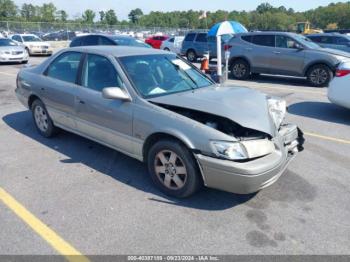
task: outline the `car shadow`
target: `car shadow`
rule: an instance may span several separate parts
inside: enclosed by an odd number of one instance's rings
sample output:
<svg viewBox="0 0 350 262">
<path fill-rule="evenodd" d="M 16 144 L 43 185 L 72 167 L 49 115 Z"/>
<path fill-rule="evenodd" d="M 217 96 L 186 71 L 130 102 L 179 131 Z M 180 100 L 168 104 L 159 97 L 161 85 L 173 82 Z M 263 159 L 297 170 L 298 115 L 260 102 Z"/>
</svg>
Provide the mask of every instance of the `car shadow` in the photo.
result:
<svg viewBox="0 0 350 262">
<path fill-rule="evenodd" d="M 56 137 L 49 139 L 42 137 L 37 131 L 34 125 L 30 111 L 23 111 L 10 114 L 3 117 L 3 121 L 10 127 L 16 131 L 68 157 L 60 161 L 65 164 L 76 163 L 80 163 L 89 167 L 91 172 L 96 171 L 109 176 L 127 185 L 135 188 L 139 190 L 153 194 L 148 200 L 155 201 L 169 205 L 174 205 L 197 209 L 212 211 L 219 210 L 225 210 L 243 204 L 252 198 L 257 194 L 243 195 L 238 195 L 207 188 L 205 188 L 190 198 L 184 199 L 178 199 L 166 196 L 159 191 L 154 187 L 148 174 L 146 165 L 136 160 L 109 148 L 92 141 L 71 133 L 64 131 L 60 132 Z"/>
<path fill-rule="evenodd" d="M 305 117 L 317 119 L 325 121 L 330 122 L 341 124 L 350 125 L 350 110 L 327 102 L 306 101 L 292 104 L 288 107 L 288 112 L 291 114 L 297 115 Z"/>
</svg>

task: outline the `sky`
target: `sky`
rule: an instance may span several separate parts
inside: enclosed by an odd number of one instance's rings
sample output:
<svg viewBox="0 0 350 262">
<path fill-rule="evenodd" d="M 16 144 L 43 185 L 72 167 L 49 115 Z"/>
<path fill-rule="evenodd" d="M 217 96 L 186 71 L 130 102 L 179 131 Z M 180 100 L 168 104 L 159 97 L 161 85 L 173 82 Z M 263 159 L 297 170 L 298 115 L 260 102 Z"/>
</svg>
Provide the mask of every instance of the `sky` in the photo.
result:
<svg viewBox="0 0 350 262">
<path fill-rule="evenodd" d="M 87 9 L 91 9 L 95 11 L 103 10 L 114 9 L 119 20 L 127 19 L 127 16 L 131 9 L 140 8 L 147 14 L 151 11 L 163 11 L 186 10 L 192 9 L 195 10 L 199 10 L 214 11 L 219 9 L 231 11 L 232 10 L 247 10 L 245 11 L 255 10 L 256 6 L 264 2 L 267 2 L 274 6 L 279 6 L 283 5 L 288 8 L 292 8 L 297 11 L 302 11 L 315 8 L 321 6 L 327 5 L 332 2 L 346 2 L 349 0 L 342 1 L 336 0 L 332 1 L 322 0 L 296 0 L 292 1 L 288 0 L 265 0 L 261 1 L 257 0 L 247 0 L 243 1 L 229 0 L 98 0 L 100 1 L 94 0 L 13 0 L 19 7 L 24 3 L 30 3 L 40 5 L 51 1 L 53 3 L 60 9 L 66 10 L 70 16 L 81 15 L 82 12 Z"/>
</svg>

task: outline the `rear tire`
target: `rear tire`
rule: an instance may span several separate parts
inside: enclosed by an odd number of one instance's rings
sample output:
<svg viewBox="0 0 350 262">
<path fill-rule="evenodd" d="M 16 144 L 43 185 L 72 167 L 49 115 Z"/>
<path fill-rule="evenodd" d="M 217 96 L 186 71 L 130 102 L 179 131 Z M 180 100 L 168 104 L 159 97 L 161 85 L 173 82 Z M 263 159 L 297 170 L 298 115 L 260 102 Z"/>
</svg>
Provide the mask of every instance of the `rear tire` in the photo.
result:
<svg viewBox="0 0 350 262">
<path fill-rule="evenodd" d="M 33 119 L 36 127 L 39 133 L 43 136 L 47 138 L 52 137 L 57 134 L 58 130 L 58 128 L 54 126 L 53 122 L 48 113 L 45 106 L 41 100 L 37 99 L 32 103 L 31 107 Z"/>
<path fill-rule="evenodd" d="M 203 183 L 195 158 L 189 150 L 181 143 L 175 140 L 170 139 L 168 140 L 162 140 L 154 144 L 149 151 L 147 159 L 149 172 L 153 181 L 158 188 L 167 195 L 179 198 L 185 198 L 191 196 L 200 189 Z"/>
<path fill-rule="evenodd" d="M 166 47 L 165 49 L 164 47 L 164 51 L 168 51 L 169 53 L 170 49 Z"/>
<path fill-rule="evenodd" d="M 242 59 L 238 59 L 234 61 L 233 61 L 230 67 L 231 77 L 238 80 L 245 80 L 249 78 L 250 74 L 250 66 L 248 62 Z"/>
<path fill-rule="evenodd" d="M 198 59 L 196 52 L 194 50 L 190 49 L 189 51 L 188 49 L 186 56 L 188 61 L 192 62 L 192 63 L 197 61 L 197 57 Z"/>
<path fill-rule="evenodd" d="M 328 86 L 333 77 L 333 72 L 327 65 L 319 64 L 311 67 L 308 71 L 306 75 L 307 77 L 307 79 L 310 85 L 316 87 L 324 87 Z"/>
</svg>

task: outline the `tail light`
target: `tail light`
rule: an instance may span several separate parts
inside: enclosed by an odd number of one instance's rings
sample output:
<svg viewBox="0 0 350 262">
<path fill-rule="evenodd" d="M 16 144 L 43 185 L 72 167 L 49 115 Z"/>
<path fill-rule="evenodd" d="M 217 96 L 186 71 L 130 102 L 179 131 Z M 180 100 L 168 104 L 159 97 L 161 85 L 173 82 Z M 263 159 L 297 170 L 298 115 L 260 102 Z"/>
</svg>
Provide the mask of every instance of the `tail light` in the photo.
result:
<svg viewBox="0 0 350 262">
<path fill-rule="evenodd" d="M 231 49 L 232 47 L 232 45 L 225 44 L 224 47 L 224 51 L 227 51 Z"/>
<path fill-rule="evenodd" d="M 336 72 L 336 77 L 342 77 L 350 74 L 350 69 L 337 69 Z"/>
</svg>

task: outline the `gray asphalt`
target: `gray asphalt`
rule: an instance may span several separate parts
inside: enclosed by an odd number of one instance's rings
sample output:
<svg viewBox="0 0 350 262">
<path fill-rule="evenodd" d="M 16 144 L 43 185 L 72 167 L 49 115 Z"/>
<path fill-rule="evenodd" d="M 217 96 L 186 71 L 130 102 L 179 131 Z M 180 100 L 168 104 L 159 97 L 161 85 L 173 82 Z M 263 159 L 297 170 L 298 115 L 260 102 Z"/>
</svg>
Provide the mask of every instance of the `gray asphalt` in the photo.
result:
<svg viewBox="0 0 350 262">
<path fill-rule="evenodd" d="M 51 140 L 40 137 L 36 131 L 29 112 L 17 102 L 14 94 L 16 74 L 21 66 L 17 65 L 0 65 L 0 185 L 37 217 L 83 254 L 93 255 L 104 254 L 288 254 L 350 254 L 350 144 L 308 136 L 304 152 L 300 153 L 277 183 L 257 194 L 244 196 L 206 189 L 189 199 L 183 200 L 172 199 L 161 194 L 152 185 L 145 166 L 137 161 L 96 143 L 64 131 Z M 284 97 L 289 105 L 288 120 L 297 124 L 306 132 L 350 141 L 350 111 L 330 104 L 326 97 L 326 90 L 308 87 L 303 79 L 261 76 L 249 81 L 229 81 L 230 84 L 247 86 L 273 95 Z M 57 254 L 55 250 L 49 245 L 10 210 L 0 203 L 0 254 Z M 31 58 L 31 64 L 37 64 L 45 58 Z"/>
</svg>

